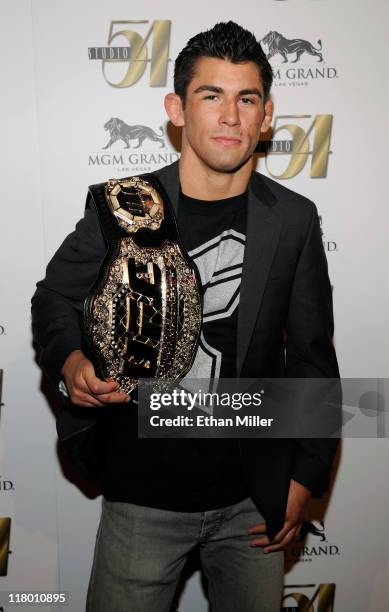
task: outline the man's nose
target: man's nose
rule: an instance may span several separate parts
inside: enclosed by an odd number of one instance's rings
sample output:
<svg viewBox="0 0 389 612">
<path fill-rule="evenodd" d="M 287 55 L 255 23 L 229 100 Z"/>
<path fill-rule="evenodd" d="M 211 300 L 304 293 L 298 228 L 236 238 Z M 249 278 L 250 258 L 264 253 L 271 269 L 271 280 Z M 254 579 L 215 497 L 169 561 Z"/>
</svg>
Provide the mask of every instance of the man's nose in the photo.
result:
<svg viewBox="0 0 389 612">
<path fill-rule="evenodd" d="M 227 102 L 223 105 L 220 117 L 220 122 L 231 126 L 240 125 L 240 120 L 238 104 L 235 100 L 230 100 L 232 101 Z"/>
</svg>

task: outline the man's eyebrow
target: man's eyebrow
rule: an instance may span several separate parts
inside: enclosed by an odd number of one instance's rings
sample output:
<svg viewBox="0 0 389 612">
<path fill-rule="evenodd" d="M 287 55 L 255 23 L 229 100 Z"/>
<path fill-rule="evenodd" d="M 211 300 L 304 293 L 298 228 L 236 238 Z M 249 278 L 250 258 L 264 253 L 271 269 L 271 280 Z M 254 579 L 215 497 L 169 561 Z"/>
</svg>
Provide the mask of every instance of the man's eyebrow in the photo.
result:
<svg viewBox="0 0 389 612">
<path fill-rule="evenodd" d="M 212 85 L 205 84 L 200 86 L 194 90 L 194 93 L 200 93 L 204 91 L 211 91 L 215 93 L 223 93 L 223 88 Z M 243 95 L 258 95 L 258 97 L 262 99 L 263 95 L 258 88 L 246 88 L 238 92 L 238 95 L 242 96 Z"/>
<path fill-rule="evenodd" d="M 214 86 L 205 84 L 200 86 L 193 92 L 195 93 L 199 93 L 203 91 L 211 91 L 217 93 L 222 93 L 223 91 L 224 90 L 220 87 Z"/>
<path fill-rule="evenodd" d="M 263 94 L 261 92 L 258 88 L 247 88 L 249 89 L 244 89 L 240 91 L 239 90 L 239 95 L 248 95 L 253 94 L 258 95 L 258 97 L 262 99 L 263 98 Z"/>
</svg>

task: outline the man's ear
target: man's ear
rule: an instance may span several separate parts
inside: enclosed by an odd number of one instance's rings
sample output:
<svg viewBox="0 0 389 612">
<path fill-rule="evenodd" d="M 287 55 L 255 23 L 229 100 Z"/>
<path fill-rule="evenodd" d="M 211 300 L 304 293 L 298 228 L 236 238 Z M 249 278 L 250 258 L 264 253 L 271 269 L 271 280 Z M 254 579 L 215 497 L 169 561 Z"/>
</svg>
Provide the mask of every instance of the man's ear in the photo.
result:
<svg viewBox="0 0 389 612">
<path fill-rule="evenodd" d="M 165 109 L 167 113 L 172 124 L 178 127 L 182 127 L 185 125 L 183 107 L 181 97 L 174 93 L 168 93 L 165 97 L 164 101 Z"/>
<path fill-rule="evenodd" d="M 270 99 L 266 101 L 264 111 L 265 109 L 265 115 L 260 129 L 261 133 L 265 133 L 269 130 L 272 120 L 273 116 L 274 106 L 272 100 L 271 101 Z"/>
</svg>

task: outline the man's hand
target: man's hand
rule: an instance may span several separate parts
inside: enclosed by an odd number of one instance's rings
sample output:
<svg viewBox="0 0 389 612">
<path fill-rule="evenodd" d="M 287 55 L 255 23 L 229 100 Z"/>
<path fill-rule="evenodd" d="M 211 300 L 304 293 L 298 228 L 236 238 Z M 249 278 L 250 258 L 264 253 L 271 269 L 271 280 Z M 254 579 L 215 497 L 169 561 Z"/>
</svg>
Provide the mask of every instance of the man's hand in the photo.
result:
<svg viewBox="0 0 389 612">
<path fill-rule="evenodd" d="M 96 377 L 94 367 L 90 360 L 86 358 L 81 350 L 75 350 L 70 353 L 64 363 L 61 373 L 65 379 L 71 402 L 79 406 L 86 407 L 103 406 L 110 403 L 122 403 L 127 402 L 131 399 L 127 393 L 119 392 L 119 384 L 115 381 L 104 381 Z"/>
<path fill-rule="evenodd" d="M 266 553 L 282 549 L 297 538 L 304 520 L 307 507 L 312 495 L 311 491 L 296 481 L 292 479 L 290 483 L 284 526 L 271 542 L 267 536 L 251 540 L 250 546 L 259 546 L 264 547 L 264 553 Z M 261 524 L 248 528 L 249 534 L 258 534 L 266 532 L 266 523 Z"/>
</svg>

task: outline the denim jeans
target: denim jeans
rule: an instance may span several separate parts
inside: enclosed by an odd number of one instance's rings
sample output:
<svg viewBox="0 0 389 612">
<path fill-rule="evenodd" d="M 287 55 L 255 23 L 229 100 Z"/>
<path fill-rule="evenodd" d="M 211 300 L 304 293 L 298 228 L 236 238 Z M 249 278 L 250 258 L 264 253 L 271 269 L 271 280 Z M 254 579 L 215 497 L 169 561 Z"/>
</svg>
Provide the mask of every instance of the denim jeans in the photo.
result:
<svg viewBox="0 0 389 612">
<path fill-rule="evenodd" d="M 87 612 L 169 612 L 178 582 L 188 554 L 198 544 L 201 566 L 208 582 L 208 593 L 212 612 L 280 612 L 283 581 L 283 550 L 264 554 L 262 548 L 249 546 L 250 540 L 256 537 L 247 533 L 246 528 L 265 522 L 250 497 L 240 502 L 223 508 L 201 512 L 176 512 L 141 506 L 129 503 L 103 501 L 101 520 L 97 534 L 94 558 L 87 599 Z"/>
</svg>

